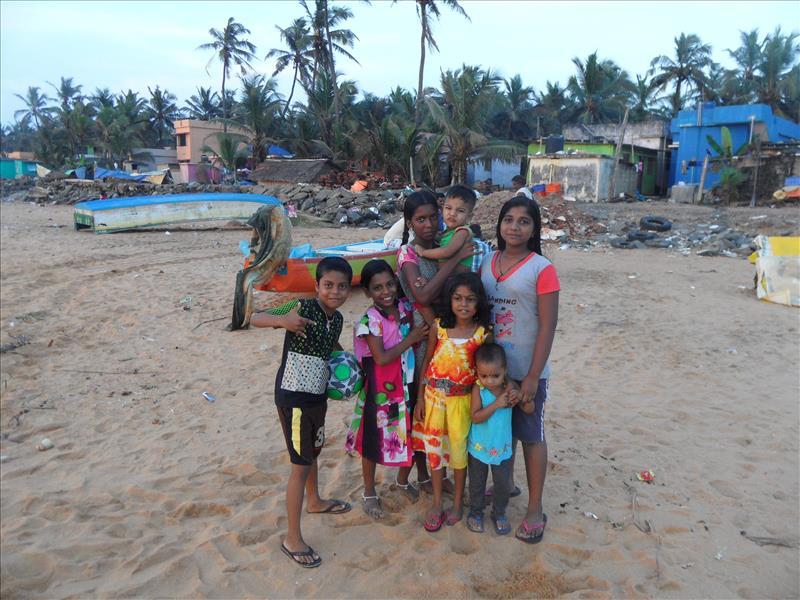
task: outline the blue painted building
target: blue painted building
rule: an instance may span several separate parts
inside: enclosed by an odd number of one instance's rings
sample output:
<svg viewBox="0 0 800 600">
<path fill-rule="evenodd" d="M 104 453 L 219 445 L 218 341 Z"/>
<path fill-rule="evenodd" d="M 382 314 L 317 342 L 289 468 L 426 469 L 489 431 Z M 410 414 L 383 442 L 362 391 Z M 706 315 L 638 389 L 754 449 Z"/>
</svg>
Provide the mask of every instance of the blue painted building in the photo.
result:
<svg viewBox="0 0 800 600">
<path fill-rule="evenodd" d="M 679 112 L 676 118 L 672 119 L 670 127 L 672 149 L 669 182 L 670 186 L 682 182 L 686 184 L 699 184 L 703 161 L 707 150 L 712 156 L 716 154 L 707 141 L 708 134 L 720 144 L 722 126 L 727 127 L 731 134 L 733 150 L 752 140 L 758 139 L 771 142 L 787 142 L 800 139 L 800 125 L 789 120 L 774 116 L 769 106 L 764 104 L 717 106 L 712 102 L 707 102 L 693 109 L 686 109 Z M 719 180 L 719 173 L 709 169 L 704 182 L 704 189 L 710 189 L 716 185 Z"/>
</svg>

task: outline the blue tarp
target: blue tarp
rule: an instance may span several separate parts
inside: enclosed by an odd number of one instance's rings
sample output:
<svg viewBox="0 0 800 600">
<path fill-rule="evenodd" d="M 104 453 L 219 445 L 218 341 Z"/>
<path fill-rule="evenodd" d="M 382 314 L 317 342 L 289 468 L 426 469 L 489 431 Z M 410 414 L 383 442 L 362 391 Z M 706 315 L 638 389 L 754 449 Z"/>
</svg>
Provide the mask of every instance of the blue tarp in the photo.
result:
<svg viewBox="0 0 800 600">
<path fill-rule="evenodd" d="M 132 174 L 122 170 L 115 170 L 96 167 L 94 171 L 94 180 L 100 180 L 110 178 L 138 181 L 143 181 L 146 179 L 146 175 L 132 175 Z"/>
<path fill-rule="evenodd" d="M 159 204 L 172 204 L 198 202 L 206 201 L 211 202 L 250 202 L 268 205 L 269 204 L 281 205 L 280 201 L 273 196 L 254 194 L 217 193 L 199 193 L 195 194 L 185 194 L 129 197 L 101 200 L 86 201 L 75 204 L 75 208 L 87 209 L 96 211 Z"/>
<path fill-rule="evenodd" d="M 289 158 L 295 156 L 287 150 L 278 146 L 274 145 L 269 145 L 267 152 L 268 155 L 279 156 Z"/>
</svg>

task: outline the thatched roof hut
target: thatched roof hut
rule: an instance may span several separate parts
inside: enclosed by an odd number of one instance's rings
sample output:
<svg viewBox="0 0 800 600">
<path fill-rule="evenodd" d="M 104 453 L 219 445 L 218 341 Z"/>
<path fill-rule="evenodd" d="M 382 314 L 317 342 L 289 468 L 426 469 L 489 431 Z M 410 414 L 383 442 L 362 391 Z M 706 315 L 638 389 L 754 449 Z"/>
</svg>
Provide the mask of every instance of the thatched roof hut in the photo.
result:
<svg viewBox="0 0 800 600">
<path fill-rule="evenodd" d="M 260 184 L 283 183 L 314 183 L 334 172 L 339 173 L 343 169 L 328 159 L 294 159 L 267 159 L 256 166 L 250 177 Z"/>
</svg>

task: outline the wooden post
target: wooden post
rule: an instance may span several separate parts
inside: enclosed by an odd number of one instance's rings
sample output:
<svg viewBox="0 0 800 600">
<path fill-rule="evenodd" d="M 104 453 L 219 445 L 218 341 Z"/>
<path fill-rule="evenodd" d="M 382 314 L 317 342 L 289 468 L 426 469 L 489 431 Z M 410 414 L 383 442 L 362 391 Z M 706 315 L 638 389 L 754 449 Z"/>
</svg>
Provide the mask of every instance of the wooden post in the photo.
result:
<svg viewBox="0 0 800 600">
<path fill-rule="evenodd" d="M 760 139 L 756 139 L 756 154 L 755 158 L 756 162 L 754 171 L 752 195 L 751 194 L 750 206 L 751 208 L 756 206 L 756 199 L 757 182 L 760 160 L 760 156 L 761 144 Z"/>
<path fill-rule="evenodd" d="M 694 194 L 692 200 L 692 204 L 699 203 L 702 201 L 703 191 L 708 167 L 709 161 L 709 156 L 707 152 L 704 157 L 699 186 L 698 193 Z"/>
<path fill-rule="evenodd" d="M 613 166 L 612 167 L 612 172 L 609 185 L 607 198 L 609 202 L 613 199 L 616 180 L 617 168 L 621 154 L 623 141 L 628 119 L 629 109 L 626 108 L 624 115 L 620 134 L 616 146 Z"/>
</svg>

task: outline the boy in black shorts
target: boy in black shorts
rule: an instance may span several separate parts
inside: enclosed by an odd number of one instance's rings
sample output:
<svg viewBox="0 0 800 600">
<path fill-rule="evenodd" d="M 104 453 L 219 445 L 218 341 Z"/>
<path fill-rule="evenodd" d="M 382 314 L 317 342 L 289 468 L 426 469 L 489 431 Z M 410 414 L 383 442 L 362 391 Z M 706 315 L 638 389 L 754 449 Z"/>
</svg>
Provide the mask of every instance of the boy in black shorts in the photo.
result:
<svg viewBox="0 0 800 600">
<path fill-rule="evenodd" d="M 321 558 L 303 539 L 300 526 L 304 490 L 308 493 L 307 512 L 337 514 L 348 512 L 351 508 L 349 503 L 336 499 L 326 500 L 319 497 L 317 458 L 324 443 L 324 425 L 327 406 L 328 362 L 332 351 L 340 347 L 338 342 L 344 319 L 337 309 L 342 306 L 349 296 L 353 269 L 344 259 L 337 257 L 326 257 L 318 264 L 316 272 L 316 298 L 296 300 L 275 310 L 253 315 L 250 323 L 257 327 L 281 327 L 286 329 L 281 365 L 276 376 L 275 400 L 292 465 L 286 492 L 286 504 L 288 532 L 281 546 L 281 551 L 305 569 L 321 565 Z"/>
</svg>

